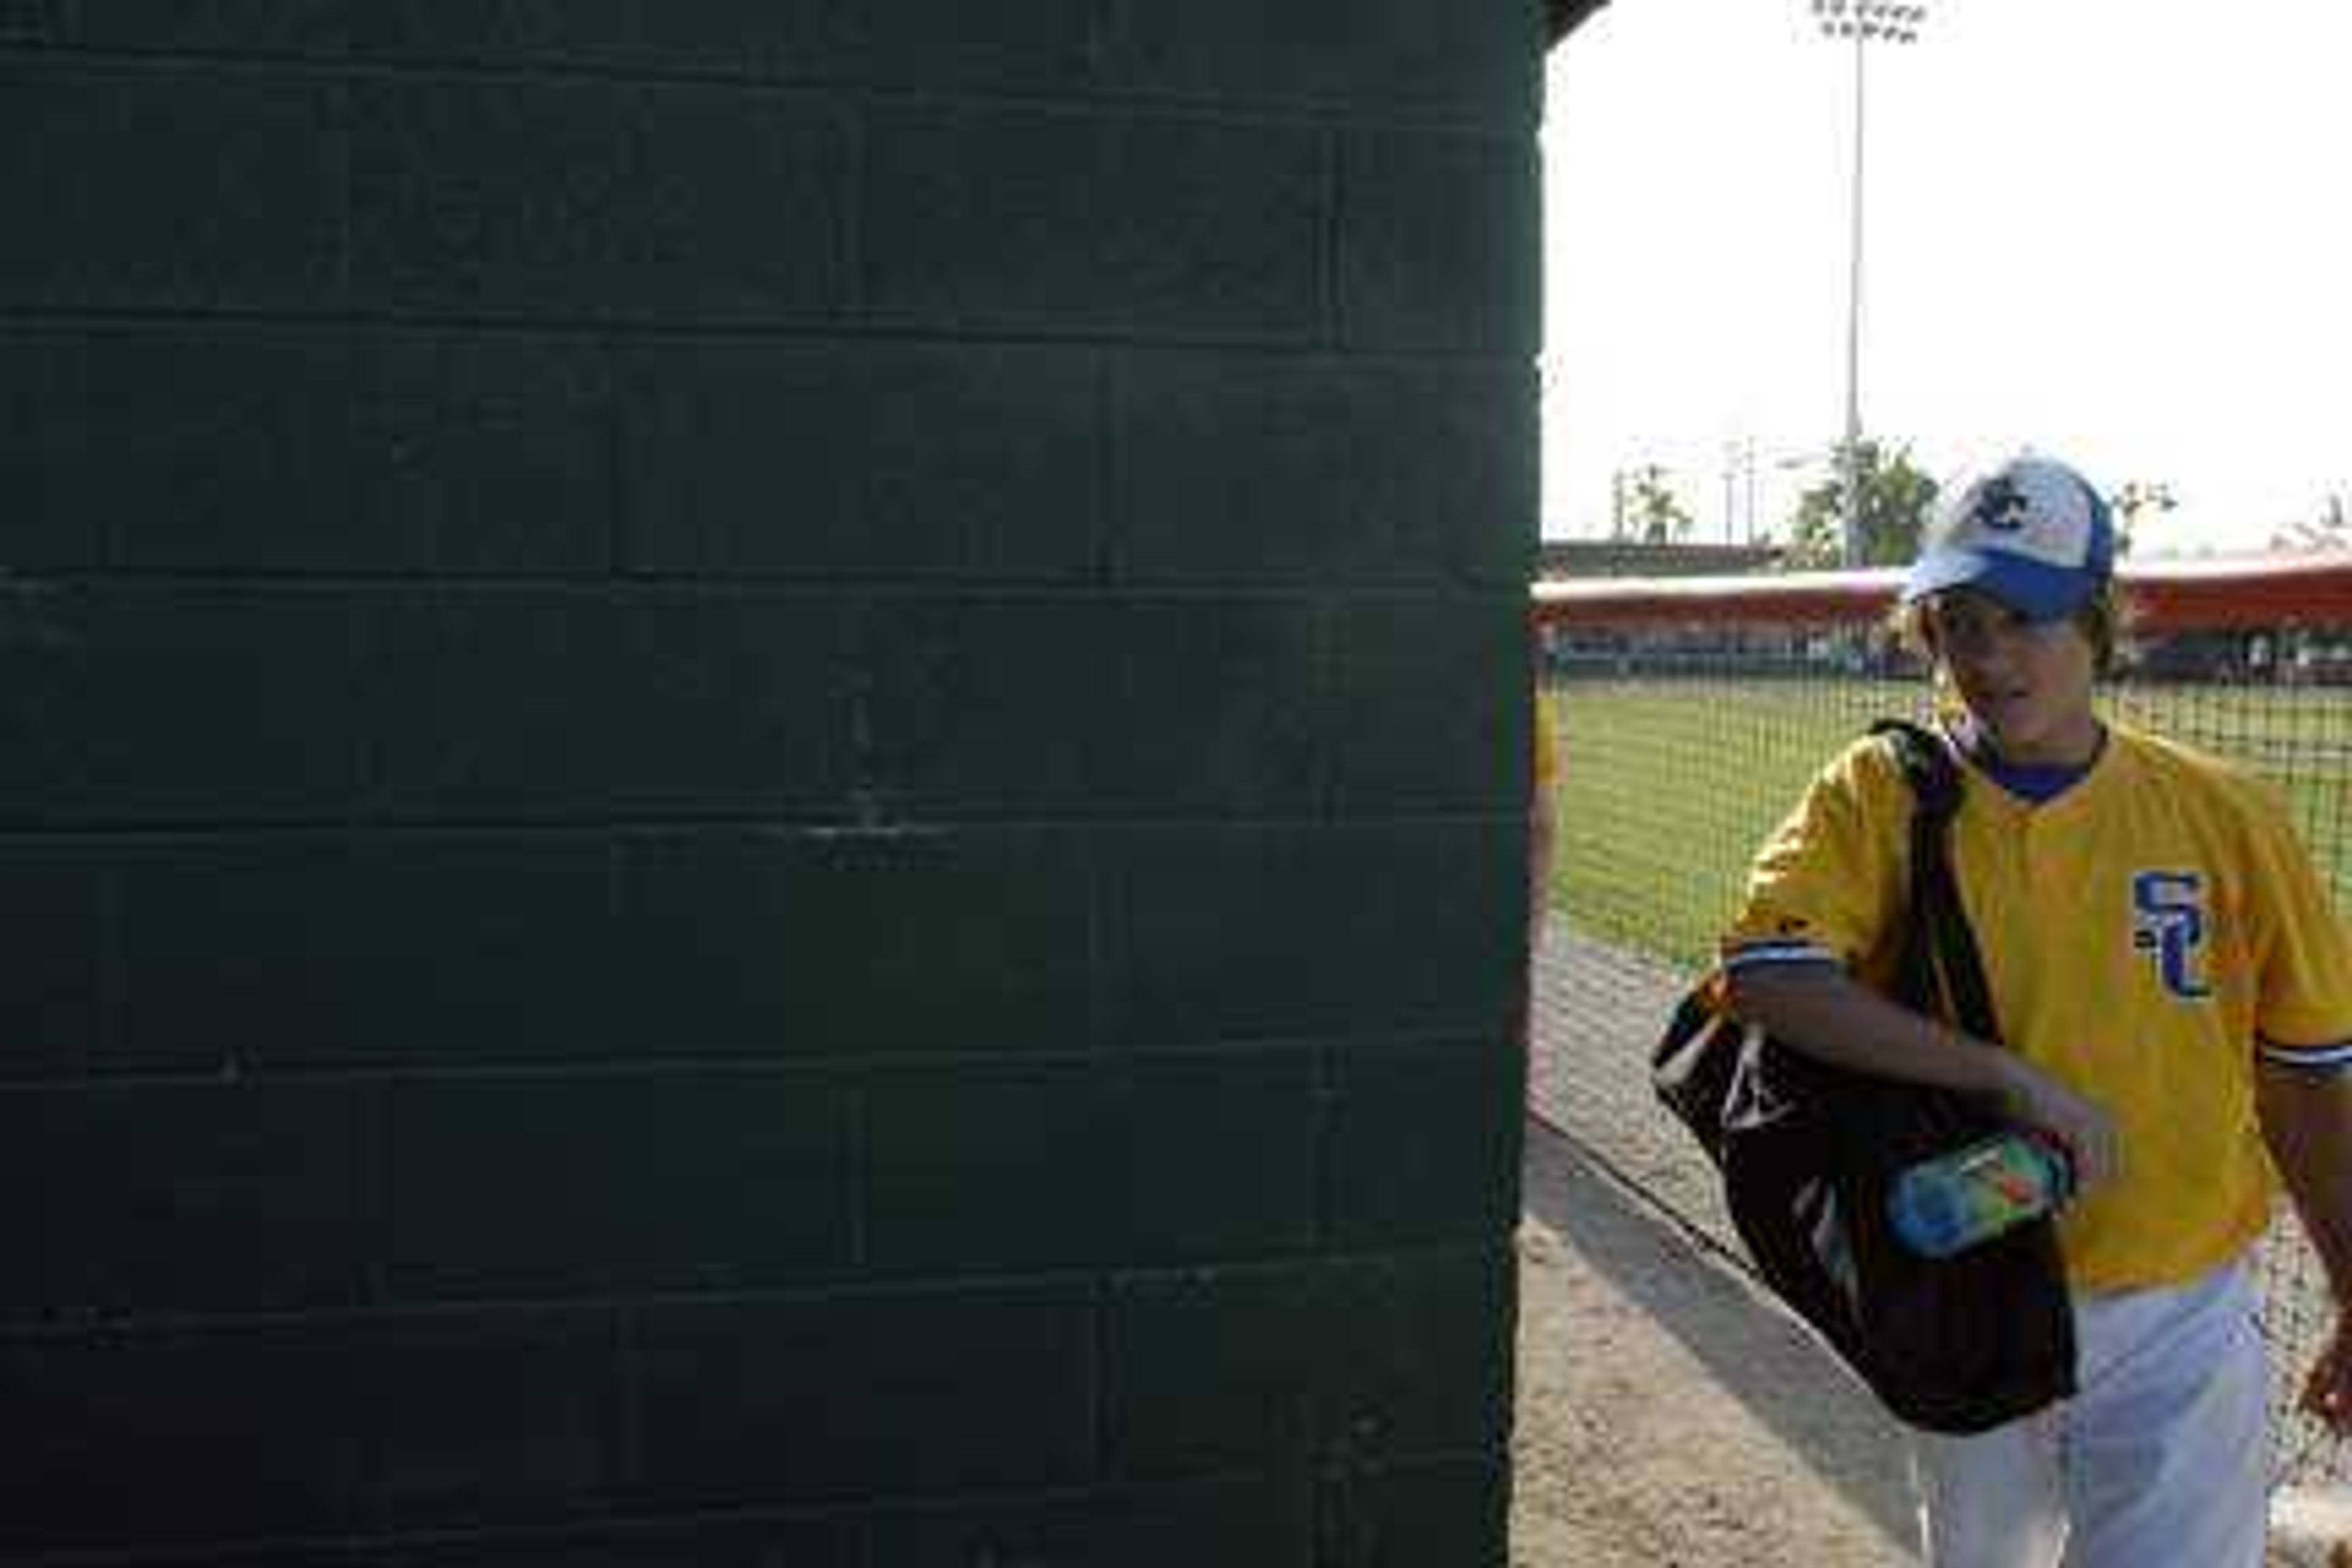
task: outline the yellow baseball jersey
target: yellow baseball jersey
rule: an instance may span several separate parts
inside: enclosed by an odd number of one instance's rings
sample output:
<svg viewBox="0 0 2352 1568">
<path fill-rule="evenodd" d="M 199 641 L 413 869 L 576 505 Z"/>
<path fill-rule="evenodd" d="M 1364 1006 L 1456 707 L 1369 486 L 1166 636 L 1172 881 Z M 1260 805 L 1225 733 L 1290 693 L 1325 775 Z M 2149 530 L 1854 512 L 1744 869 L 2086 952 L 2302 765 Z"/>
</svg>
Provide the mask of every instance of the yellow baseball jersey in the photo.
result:
<svg viewBox="0 0 2352 1568">
<path fill-rule="evenodd" d="M 2104 751 L 2085 776 L 2051 801 L 2030 805 L 1971 769 L 1949 843 L 1953 864 L 2007 1045 L 2105 1108 L 2118 1122 L 2120 1173 L 2067 1210 L 2059 1231 L 2072 1284 L 2102 1291 L 2186 1282 L 2238 1256 L 2266 1226 L 2273 1185 L 2254 1110 L 2254 1066 L 2258 1054 L 2319 1071 L 2352 1064 L 2352 942 L 2273 792 L 2214 758 L 2121 725 L 2110 725 Z M 1911 789 L 1883 743 L 1864 740 L 1832 761 L 1759 852 L 1743 909 L 1725 944 L 1725 964 L 1834 961 L 1874 985 L 1890 978 L 1906 890 Z"/>
<path fill-rule="evenodd" d="M 1533 700 L 1532 788 L 1538 793 L 1548 793 L 1557 786 L 1559 776 L 1557 726 L 1550 695 L 1538 688 Z"/>
</svg>

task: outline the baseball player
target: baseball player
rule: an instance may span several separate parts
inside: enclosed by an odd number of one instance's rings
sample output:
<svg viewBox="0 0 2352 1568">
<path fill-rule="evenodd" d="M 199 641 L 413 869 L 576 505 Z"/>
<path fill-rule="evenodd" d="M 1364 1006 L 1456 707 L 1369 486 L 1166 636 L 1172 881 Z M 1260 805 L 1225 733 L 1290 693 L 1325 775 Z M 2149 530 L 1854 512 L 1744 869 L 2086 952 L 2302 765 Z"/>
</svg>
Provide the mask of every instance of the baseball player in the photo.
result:
<svg viewBox="0 0 2352 1568">
<path fill-rule="evenodd" d="M 1983 1095 L 2070 1153 L 2079 1187 L 2060 1222 L 2061 1252 L 2076 1321 L 2079 1393 L 2053 1407 L 1979 1436 L 1916 1435 L 1925 1554 L 1937 1567 L 2255 1568 L 2263 1559 L 2268 1452 L 2264 1365 L 2249 1255 L 2270 1218 L 2273 1170 L 2282 1175 L 2325 1261 L 2338 1321 L 2305 1387 L 2305 1405 L 2343 1434 L 2352 1428 L 2352 942 L 2274 795 L 2221 761 L 2099 716 L 2093 697 L 2116 637 L 2110 509 L 2076 471 L 2028 455 L 1949 488 L 1901 592 L 1903 626 L 1934 668 L 1946 738 L 1966 763 L 1966 798 L 1950 833 L 1953 861 L 2008 1049 L 1990 1048 L 1874 991 L 1891 967 L 1906 875 L 1909 788 L 1884 748 L 1863 741 L 1831 762 L 1760 852 L 1724 956 L 1733 1011 L 1808 1053 L 1854 1069 Z"/>
<path fill-rule="evenodd" d="M 1528 850 L 1529 952 L 1539 950 L 1549 911 L 1550 871 L 1555 851 L 1558 814 L 1556 794 L 1559 781 L 1559 740 L 1551 697 L 1539 684 L 1534 694 Z"/>
</svg>

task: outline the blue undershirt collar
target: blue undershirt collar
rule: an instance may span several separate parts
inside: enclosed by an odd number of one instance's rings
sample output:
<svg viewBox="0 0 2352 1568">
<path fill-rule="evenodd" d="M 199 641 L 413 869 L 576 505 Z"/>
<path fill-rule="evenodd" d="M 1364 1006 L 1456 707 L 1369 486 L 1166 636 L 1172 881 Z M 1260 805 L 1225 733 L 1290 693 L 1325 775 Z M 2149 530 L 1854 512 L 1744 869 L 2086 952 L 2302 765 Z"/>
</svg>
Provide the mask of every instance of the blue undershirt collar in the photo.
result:
<svg viewBox="0 0 2352 1568">
<path fill-rule="evenodd" d="M 1989 735 L 1971 715 L 1961 714 L 1948 721 L 1947 731 L 1958 750 L 1982 773 L 2010 795 L 2036 805 L 2057 798 L 2088 775 L 2103 754 L 2108 734 L 2103 724 L 2091 759 L 2081 764 L 2031 764 L 2009 763 L 1999 756 Z"/>
</svg>

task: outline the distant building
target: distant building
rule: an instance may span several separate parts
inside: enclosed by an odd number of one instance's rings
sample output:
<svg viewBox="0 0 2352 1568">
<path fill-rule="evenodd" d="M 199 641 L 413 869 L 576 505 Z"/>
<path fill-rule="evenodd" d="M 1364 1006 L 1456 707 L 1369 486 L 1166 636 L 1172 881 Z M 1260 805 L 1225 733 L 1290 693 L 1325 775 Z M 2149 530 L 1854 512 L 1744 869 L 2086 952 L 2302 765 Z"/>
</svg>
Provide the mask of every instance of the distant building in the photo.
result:
<svg viewBox="0 0 2352 1568">
<path fill-rule="evenodd" d="M 1627 625 L 1546 620 L 1538 634 L 1542 657 L 1552 674 L 1716 674 L 1736 664 L 1748 675 L 1801 674 L 1831 660 L 1858 670 L 1890 668 L 1898 657 L 1891 640 L 1874 627 L 1860 641 L 1805 618 L 1780 624 L 1697 616 L 1688 620 Z M 1539 542 L 1538 581 L 1757 575 L 1778 572 L 1785 565 L 1779 546 L 1584 539 Z"/>
<path fill-rule="evenodd" d="M 1546 540 L 1539 542 L 1537 573 L 1538 580 L 1567 578 L 1743 574 L 1775 570 L 1782 563 L 1780 549 L 1774 545 L 1729 545 L 1690 542 L 1658 544 L 1630 540 Z"/>
</svg>

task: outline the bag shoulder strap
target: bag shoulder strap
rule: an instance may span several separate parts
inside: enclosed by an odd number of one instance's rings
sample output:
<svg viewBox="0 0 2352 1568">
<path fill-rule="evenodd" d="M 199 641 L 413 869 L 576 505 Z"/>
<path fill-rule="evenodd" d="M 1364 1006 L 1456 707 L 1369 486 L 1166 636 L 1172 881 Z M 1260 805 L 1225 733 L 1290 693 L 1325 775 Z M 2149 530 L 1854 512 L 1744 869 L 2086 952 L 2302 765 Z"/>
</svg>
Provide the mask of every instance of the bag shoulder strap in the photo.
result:
<svg viewBox="0 0 2352 1568">
<path fill-rule="evenodd" d="M 1919 815 L 1931 820 L 1937 832 L 1958 810 L 1963 790 L 1961 773 L 1949 744 L 1944 737 L 1907 720 L 1883 718 L 1871 722 L 1868 732 L 1885 741 L 1898 763 L 1917 800 Z"/>
<path fill-rule="evenodd" d="M 1967 920 L 1948 855 L 1948 830 L 1964 797 L 1965 779 L 1948 740 L 1906 720 L 1881 720 L 1871 725 L 1871 733 L 1885 738 L 1913 791 L 1916 802 L 1911 825 L 1910 935 L 1906 942 L 1930 966 L 1952 1016 L 1970 1036 L 1998 1045 L 2000 1038 L 1979 948 Z"/>
</svg>

